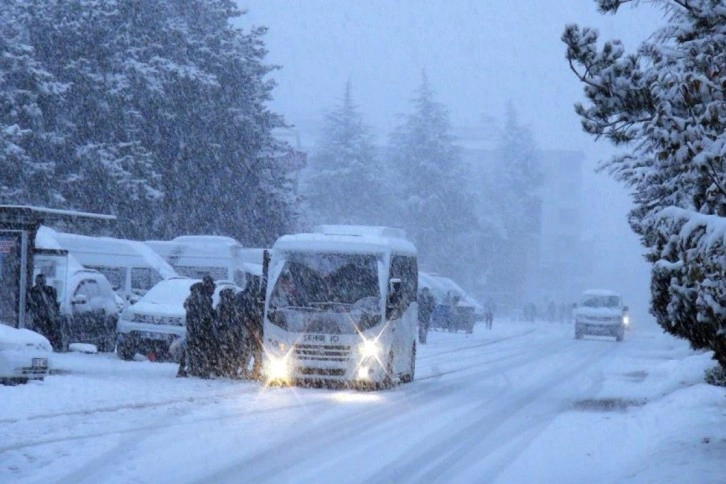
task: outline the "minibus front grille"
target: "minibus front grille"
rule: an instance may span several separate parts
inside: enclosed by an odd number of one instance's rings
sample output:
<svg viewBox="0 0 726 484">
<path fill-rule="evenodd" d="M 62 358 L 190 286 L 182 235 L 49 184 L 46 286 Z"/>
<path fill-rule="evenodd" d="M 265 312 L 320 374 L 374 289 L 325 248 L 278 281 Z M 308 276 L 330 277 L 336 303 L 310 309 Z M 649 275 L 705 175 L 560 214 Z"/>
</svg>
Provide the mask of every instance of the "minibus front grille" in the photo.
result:
<svg viewBox="0 0 726 484">
<path fill-rule="evenodd" d="M 347 345 L 318 345 L 296 344 L 294 348 L 295 357 L 299 360 L 318 361 L 330 361 L 345 362 L 350 358 L 351 350 L 351 346 Z"/>
</svg>

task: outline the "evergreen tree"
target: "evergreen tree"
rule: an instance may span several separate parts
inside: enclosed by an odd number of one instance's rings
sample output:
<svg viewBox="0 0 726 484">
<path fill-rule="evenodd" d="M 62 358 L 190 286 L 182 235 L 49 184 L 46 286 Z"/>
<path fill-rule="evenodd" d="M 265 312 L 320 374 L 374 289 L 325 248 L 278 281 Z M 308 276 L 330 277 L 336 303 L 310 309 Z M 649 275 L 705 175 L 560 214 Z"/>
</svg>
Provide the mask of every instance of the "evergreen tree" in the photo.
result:
<svg viewBox="0 0 726 484">
<path fill-rule="evenodd" d="M 231 20 L 242 15 L 232 0 L 161 0 L 153 3 L 130 0 L 51 0 L 19 2 L 24 13 L 21 29 L 26 33 L 36 62 L 65 90 L 55 92 L 43 113 L 45 131 L 55 127 L 57 144 L 41 141 L 39 151 L 54 154 L 54 190 L 63 206 L 118 214 L 120 236 L 164 238 L 184 233 L 215 233 L 231 235 L 250 245 L 267 245 L 284 232 L 294 214 L 290 183 L 278 160 L 289 148 L 272 137 L 272 129 L 285 125 L 283 119 L 266 107 L 275 83 L 266 77 L 274 67 L 264 65 L 263 27 L 246 32 L 232 26 Z M 48 159 L 32 155 L 33 161 Z"/>
<path fill-rule="evenodd" d="M 421 85 L 413 101 L 413 111 L 391 135 L 390 159 L 399 187 L 398 193 L 402 203 L 400 223 L 418 247 L 423 269 L 451 276 L 470 284 L 469 271 L 474 250 L 471 237 L 476 233 L 476 219 L 474 213 L 473 197 L 468 193 L 464 167 L 457 148 L 454 144 L 447 109 L 435 100 L 433 92 L 424 73 Z"/>
<path fill-rule="evenodd" d="M 58 190 L 71 207 L 98 212 L 111 212 L 119 217 L 119 229 L 128 236 L 141 236 L 144 232 L 144 222 L 150 218 L 154 208 L 152 202 L 161 198 L 158 172 L 154 169 L 154 155 L 141 142 L 139 135 L 143 128 L 141 120 L 133 106 L 133 88 L 124 69 L 131 40 L 123 35 L 124 18 L 117 2 L 101 2 L 89 0 L 75 0 L 67 2 L 29 2 L 28 7 L 28 31 L 40 62 L 57 78 L 69 87 L 62 95 L 63 110 L 57 116 L 65 140 L 55 175 Z"/>
<path fill-rule="evenodd" d="M 350 82 L 347 82 L 342 103 L 328 113 L 322 138 L 315 153 L 310 160 L 309 170 L 310 174 L 306 179 L 305 197 L 309 207 L 309 219 L 315 223 L 339 223 L 369 225 L 383 224 L 383 213 L 381 209 L 389 204 L 387 199 L 382 168 L 378 159 L 370 130 L 364 123 L 363 118 L 353 102 Z"/>
<path fill-rule="evenodd" d="M 494 253 L 483 255 L 489 261 L 486 267 L 490 267 L 492 279 L 496 285 L 496 289 L 508 294 L 513 304 L 520 304 L 524 302 L 526 282 L 535 262 L 532 256 L 537 250 L 540 232 L 542 171 L 538 157 L 536 145 L 531 131 L 520 123 L 513 105 L 509 103 L 507 107 L 507 116 L 496 148 L 497 164 L 486 174 L 481 195 L 483 211 L 490 228 L 490 242 L 482 245 Z"/>
<path fill-rule="evenodd" d="M 14 204 L 21 203 L 51 205 L 63 200 L 53 182 L 58 162 L 58 150 L 65 144 L 63 134 L 57 131 L 54 115 L 57 111 L 57 100 L 68 87 L 59 82 L 37 61 L 33 47 L 28 43 L 27 32 L 23 27 L 27 22 L 27 16 L 20 2 L 9 0 L 0 6 L 0 202 Z"/>
<path fill-rule="evenodd" d="M 572 25 L 567 27 L 563 35 L 570 67 L 584 84 L 588 104 L 575 105 L 585 131 L 596 136 L 602 136 L 624 149 L 623 153 L 601 166 L 632 189 L 636 206 L 630 215 L 630 223 L 648 249 L 647 258 L 653 263 L 651 312 L 666 331 L 689 340 L 695 348 L 711 348 L 721 365 L 726 368 L 726 226 L 726 104 L 723 87 L 726 83 L 726 11 L 722 2 L 714 0 L 662 0 L 653 2 L 665 8 L 667 24 L 633 54 L 627 55 L 619 41 L 609 41 L 599 48 L 597 31 Z M 615 13 L 624 0 L 598 0 L 602 12 Z"/>
</svg>

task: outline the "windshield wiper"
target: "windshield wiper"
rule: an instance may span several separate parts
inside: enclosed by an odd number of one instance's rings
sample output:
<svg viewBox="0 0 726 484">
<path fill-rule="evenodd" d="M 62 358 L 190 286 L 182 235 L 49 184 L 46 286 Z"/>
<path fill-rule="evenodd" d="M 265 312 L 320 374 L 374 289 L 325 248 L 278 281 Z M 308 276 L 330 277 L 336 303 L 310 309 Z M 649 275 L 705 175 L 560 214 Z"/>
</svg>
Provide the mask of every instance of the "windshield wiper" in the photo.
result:
<svg viewBox="0 0 726 484">
<path fill-rule="evenodd" d="M 276 307 L 274 306 L 270 308 L 271 311 L 286 310 L 292 310 L 315 311 L 320 311 L 320 309 L 315 307 L 309 306 L 299 306 L 287 305 L 289 306 L 284 306 Z"/>
<path fill-rule="evenodd" d="M 308 303 L 312 307 L 323 309 L 328 309 L 336 307 L 340 307 L 349 308 L 353 306 L 353 304 L 349 303 L 338 302 L 330 301 L 316 301 Z"/>
</svg>

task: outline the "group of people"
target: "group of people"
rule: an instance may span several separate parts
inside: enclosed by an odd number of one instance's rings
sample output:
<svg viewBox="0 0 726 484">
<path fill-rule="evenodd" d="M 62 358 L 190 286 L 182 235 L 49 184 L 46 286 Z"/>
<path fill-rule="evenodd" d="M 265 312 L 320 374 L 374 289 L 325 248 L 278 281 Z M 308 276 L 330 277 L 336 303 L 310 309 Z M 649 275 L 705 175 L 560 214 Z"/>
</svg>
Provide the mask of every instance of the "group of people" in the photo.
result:
<svg viewBox="0 0 726 484">
<path fill-rule="evenodd" d="M 572 320 L 572 307 L 570 304 L 562 303 L 558 305 L 554 301 L 550 301 L 547 305 L 538 307 L 535 303 L 531 302 L 524 304 L 522 311 L 522 316 L 525 321 L 534 322 L 539 319 L 548 321 L 549 322 L 556 322 L 565 323 Z"/>
<path fill-rule="evenodd" d="M 259 280 L 251 279 L 244 290 L 236 294 L 232 288 L 222 289 L 219 293 L 219 304 L 214 308 L 212 299 L 216 286 L 212 277 L 207 275 L 199 282 L 193 284 L 184 305 L 186 313 L 186 336 L 177 376 L 182 377 L 190 376 L 204 378 L 220 377 L 256 379 L 260 377 L 262 354 L 262 294 Z"/>
</svg>

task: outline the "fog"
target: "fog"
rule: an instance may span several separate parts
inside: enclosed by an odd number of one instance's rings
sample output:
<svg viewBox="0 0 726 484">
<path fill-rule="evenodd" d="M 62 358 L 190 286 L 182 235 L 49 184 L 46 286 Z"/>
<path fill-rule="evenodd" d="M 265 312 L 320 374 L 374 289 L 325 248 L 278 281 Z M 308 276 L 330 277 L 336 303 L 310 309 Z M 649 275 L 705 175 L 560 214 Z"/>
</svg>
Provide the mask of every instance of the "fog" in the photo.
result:
<svg viewBox="0 0 726 484">
<path fill-rule="evenodd" d="M 604 174 L 594 173 L 595 164 L 615 152 L 607 143 L 597 142 L 583 133 L 572 105 L 582 98 L 582 88 L 565 61 L 561 33 L 568 22 L 598 28 L 603 39 L 619 38 L 631 51 L 663 22 L 663 14 L 644 4 L 632 9 L 627 4 L 615 17 L 598 14 L 594 1 L 552 0 L 544 3 L 527 0 L 366 0 L 239 0 L 240 7 L 247 10 L 241 26 L 265 26 L 270 28 L 265 38 L 269 62 L 282 67 L 270 76 L 278 83 L 271 106 L 295 126 L 295 140 L 303 150 L 312 147 L 325 112 L 341 98 L 346 81 L 351 82 L 356 103 L 382 144 L 399 119 L 398 114 L 410 112 L 410 102 L 424 69 L 439 101 L 447 107 L 455 130 L 481 130 L 485 143 L 487 128 L 503 119 L 507 102 L 512 102 L 522 122 L 531 129 L 538 147 L 543 150 L 573 150 L 583 152 L 582 237 L 594 240 L 596 258 L 589 281 L 623 292 L 637 318 L 646 318 L 648 298 L 648 268 L 642 258 L 643 249 L 627 224 L 626 215 L 631 203 L 624 188 Z"/>
</svg>

